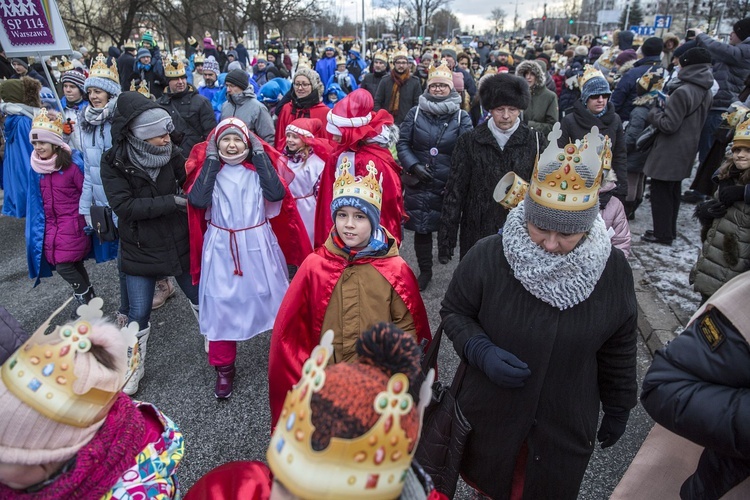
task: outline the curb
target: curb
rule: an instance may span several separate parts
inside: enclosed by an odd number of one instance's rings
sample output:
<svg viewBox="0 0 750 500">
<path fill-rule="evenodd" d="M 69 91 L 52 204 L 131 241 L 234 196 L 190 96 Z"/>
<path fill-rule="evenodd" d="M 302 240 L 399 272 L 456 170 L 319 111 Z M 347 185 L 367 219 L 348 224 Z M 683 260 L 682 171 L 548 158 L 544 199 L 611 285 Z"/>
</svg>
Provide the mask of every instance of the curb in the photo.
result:
<svg viewBox="0 0 750 500">
<path fill-rule="evenodd" d="M 676 314 L 664 301 L 655 289 L 651 287 L 649 278 L 643 268 L 633 270 L 633 275 L 638 306 L 638 314 L 637 327 L 651 355 L 663 347 L 677 336 L 684 326 Z"/>
</svg>

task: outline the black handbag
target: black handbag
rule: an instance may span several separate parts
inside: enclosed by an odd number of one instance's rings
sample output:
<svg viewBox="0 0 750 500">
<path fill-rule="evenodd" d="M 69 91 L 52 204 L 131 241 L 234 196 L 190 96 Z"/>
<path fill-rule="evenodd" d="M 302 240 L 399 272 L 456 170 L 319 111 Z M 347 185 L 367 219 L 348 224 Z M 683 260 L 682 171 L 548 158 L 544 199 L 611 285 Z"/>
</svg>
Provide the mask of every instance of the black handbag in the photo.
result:
<svg viewBox="0 0 750 500">
<path fill-rule="evenodd" d="M 461 361 L 450 387 L 438 381 L 434 382 L 432 389 L 432 400 L 425 410 L 422 433 L 415 457 L 418 462 L 431 477 L 435 485 L 435 489 L 452 499 L 455 494 L 464 450 L 472 427 L 461 411 L 457 399 L 466 371 L 466 364 Z M 425 373 L 436 364 L 443 328 L 441 324 L 428 350 L 421 369 Z"/>
<path fill-rule="evenodd" d="M 636 144 L 635 147 L 636 151 L 643 152 L 648 151 L 652 147 L 659 132 L 659 130 L 653 125 L 647 125 L 641 133 L 636 140 Z"/>
<path fill-rule="evenodd" d="M 105 206 L 91 206 L 90 208 L 91 224 L 96 234 L 99 239 L 100 243 L 114 241 L 118 238 L 118 232 L 113 220 L 112 208 Z"/>
</svg>

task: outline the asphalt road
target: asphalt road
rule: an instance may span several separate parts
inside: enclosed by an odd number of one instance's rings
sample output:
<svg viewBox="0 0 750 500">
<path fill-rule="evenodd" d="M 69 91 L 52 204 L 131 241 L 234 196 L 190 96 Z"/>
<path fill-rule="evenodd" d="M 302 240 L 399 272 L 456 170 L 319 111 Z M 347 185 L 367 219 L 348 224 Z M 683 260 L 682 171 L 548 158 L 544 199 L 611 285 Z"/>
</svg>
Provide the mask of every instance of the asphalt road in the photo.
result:
<svg viewBox="0 0 750 500">
<path fill-rule="evenodd" d="M 136 398 L 153 403 L 174 420 L 186 436 L 186 453 L 179 472 L 183 493 L 208 470 L 224 462 L 238 460 L 265 460 L 265 453 L 270 437 L 270 418 L 267 400 L 267 360 L 270 331 L 239 345 L 235 389 L 230 401 L 217 401 L 213 395 L 214 371 L 208 366 L 201 336 L 186 298 L 179 292 L 163 307 L 153 312 L 146 371 Z M 10 311 L 28 331 L 32 331 L 71 295 L 70 287 L 57 275 L 44 280 L 35 288 L 28 277 L 24 247 L 24 221 L 0 216 L 0 304 Z M 617 444 L 606 450 L 597 449 L 590 462 L 579 496 L 582 500 L 607 498 L 618 482 L 653 424 L 640 406 L 632 412 L 626 433 Z M 90 261 L 87 266 L 97 294 L 105 299 L 105 315 L 113 316 L 119 300 L 116 266 L 113 262 L 98 265 Z M 438 326 L 440 301 L 457 263 L 455 259 L 446 266 L 435 264 L 433 281 L 423 295 L 433 330 Z M 439 362 L 442 374 L 453 375 L 458 360 L 449 341 L 442 343 Z M 639 336 L 639 385 L 651 359 Z M 417 265 L 412 249 L 412 233 L 407 233 L 402 252 L 409 264 Z M 469 498 L 469 491 L 463 485 L 455 498 Z"/>
</svg>

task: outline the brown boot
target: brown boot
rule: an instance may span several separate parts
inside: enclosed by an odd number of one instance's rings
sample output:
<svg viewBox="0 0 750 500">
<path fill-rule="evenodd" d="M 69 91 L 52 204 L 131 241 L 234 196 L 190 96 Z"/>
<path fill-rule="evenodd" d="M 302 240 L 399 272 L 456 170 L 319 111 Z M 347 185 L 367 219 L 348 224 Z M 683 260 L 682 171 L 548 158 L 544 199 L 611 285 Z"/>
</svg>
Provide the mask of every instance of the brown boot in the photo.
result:
<svg viewBox="0 0 750 500">
<path fill-rule="evenodd" d="M 162 280 L 157 280 L 152 304 L 152 310 L 157 309 L 163 306 L 167 300 L 175 294 L 175 288 L 169 277 Z"/>
<path fill-rule="evenodd" d="M 230 397 L 233 391 L 233 383 L 235 375 L 235 366 L 234 363 L 230 365 L 214 367 L 216 368 L 217 377 L 215 387 L 215 397 L 218 399 L 226 399 Z"/>
</svg>

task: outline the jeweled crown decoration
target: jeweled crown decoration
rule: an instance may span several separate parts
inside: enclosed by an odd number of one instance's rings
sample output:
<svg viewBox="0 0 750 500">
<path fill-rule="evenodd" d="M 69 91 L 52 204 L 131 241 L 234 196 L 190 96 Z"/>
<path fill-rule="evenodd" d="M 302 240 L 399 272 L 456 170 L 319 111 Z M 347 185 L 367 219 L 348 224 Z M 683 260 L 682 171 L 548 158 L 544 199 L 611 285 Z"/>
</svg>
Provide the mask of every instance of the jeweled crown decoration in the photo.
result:
<svg viewBox="0 0 750 500">
<path fill-rule="evenodd" d="M 532 176 L 528 195 L 537 203 L 551 209 L 570 211 L 580 211 L 588 209 L 598 203 L 598 191 L 601 185 L 603 156 L 608 149 L 603 146 L 608 138 L 599 136 L 598 127 L 593 127 L 580 143 L 570 143 L 561 149 L 556 145 L 561 133 L 559 121 L 548 136 L 549 145 L 537 160 Z M 540 169 L 549 173 L 541 177 Z"/>
<path fill-rule="evenodd" d="M 200 53 L 196 53 L 194 57 L 194 64 L 202 64 L 205 62 L 205 58 L 204 54 Z"/>
<path fill-rule="evenodd" d="M 103 418 L 120 391 L 110 392 L 94 388 L 83 394 L 77 394 L 73 389 L 76 378 L 74 371 L 75 355 L 89 351 L 92 345 L 89 336 L 92 331 L 92 322 L 102 317 L 101 307 L 103 303 L 102 298 L 95 298 L 89 304 L 80 306 L 77 310 L 79 317 L 76 321 L 56 327 L 50 334 L 45 333 L 52 319 L 68 305 L 69 300 L 53 313 L 26 342 L 3 365 L 0 372 L 4 384 L 17 398 L 51 420 L 77 427 L 87 427 Z M 132 335 L 132 340 L 127 343 L 137 352 L 135 333 L 138 329 L 137 324 L 133 323 L 120 331 L 124 335 Z M 134 367 L 131 362 L 128 375 L 132 373 Z M 124 386 L 127 376 L 123 381 Z"/>
<path fill-rule="evenodd" d="M 529 183 L 512 171 L 505 174 L 497 184 L 493 193 L 493 199 L 503 207 L 509 209 L 515 208 L 524 198 L 529 188 Z"/>
<path fill-rule="evenodd" d="M 394 60 L 397 58 L 403 57 L 408 58 L 408 51 L 406 47 L 402 45 L 393 53 L 392 58 Z"/>
<path fill-rule="evenodd" d="M 260 59 L 267 61 L 267 56 L 265 52 L 263 51 L 259 51 L 256 56 L 257 61 L 258 60 L 262 60 Z"/>
<path fill-rule="evenodd" d="M 112 65 L 108 67 L 106 64 L 106 57 L 101 53 L 99 53 L 89 72 L 89 76 L 109 79 L 119 84 L 119 75 L 115 60 Z"/>
<path fill-rule="evenodd" d="M 579 87 L 582 88 L 584 84 L 588 81 L 593 78 L 598 77 L 605 78 L 602 72 L 591 65 L 587 64 L 584 68 L 584 71 L 582 75 L 579 79 Z"/>
<path fill-rule="evenodd" d="M 177 78 L 182 77 L 186 75 L 185 70 L 185 66 L 181 60 L 175 60 L 171 57 L 167 56 L 164 66 L 164 73 L 166 78 Z"/>
<path fill-rule="evenodd" d="M 150 91 L 147 82 L 144 80 L 142 80 L 136 89 L 135 83 L 135 79 L 131 80 L 131 85 L 129 89 L 132 92 L 136 91 L 141 94 L 148 98 L 152 97 L 151 96 Z"/>
<path fill-rule="evenodd" d="M 347 63 L 347 59 L 344 55 L 340 55 L 336 57 L 335 61 L 337 66 L 340 65 L 346 65 Z"/>
<path fill-rule="evenodd" d="M 74 66 L 72 62 L 66 56 L 62 56 L 60 60 L 57 65 L 57 69 L 62 73 L 74 69 Z"/>
<path fill-rule="evenodd" d="M 267 452 L 267 459 L 274 476 L 292 493 L 303 498 L 349 499 L 354 498 L 370 499 L 397 498 L 401 493 L 417 442 L 409 437 L 401 425 L 401 418 L 411 411 L 415 404 L 408 392 L 409 384 L 407 376 L 399 373 L 392 376 L 388 382 L 386 390 L 377 394 L 373 401 L 374 411 L 380 416 L 374 426 L 363 435 L 352 439 L 332 437 L 326 450 L 316 451 L 312 448 L 311 439 L 316 427 L 312 424 L 311 403 L 313 395 L 324 387 L 326 380 L 325 368 L 333 352 L 333 332 L 328 330 L 303 366 L 301 379 L 287 395 L 281 415 Z"/>
<path fill-rule="evenodd" d="M 61 137 L 63 134 L 63 130 L 62 113 L 53 113 L 53 117 L 50 116 L 46 108 L 41 108 L 37 115 L 36 114 L 32 122 L 32 129 L 40 129 L 50 131 Z"/>
<path fill-rule="evenodd" d="M 664 72 L 663 68 L 659 68 L 653 71 L 648 71 L 641 76 L 637 81 L 638 85 L 645 90 L 660 91 L 662 90 L 664 82 Z M 656 78 L 661 79 L 654 83 L 651 88 L 651 81 Z"/>
<path fill-rule="evenodd" d="M 737 101 L 730 105 L 727 111 L 722 114 L 722 119 L 726 121 L 729 126 L 736 128 L 740 124 L 745 121 L 745 119 L 750 117 L 750 108 L 746 107 L 742 102 Z"/>
<path fill-rule="evenodd" d="M 359 198 L 370 203 L 380 210 L 382 203 L 382 173 L 379 180 L 377 177 L 378 172 L 372 160 L 369 161 L 366 167 L 368 174 L 363 177 L 356 177 L 351 173 L 352 167 L 348 157 L 344 156 L 339 167 L 339 177 L 335 180 L 333 188 L 333 199 L 345 196 L 350 196 Z"/>
<path fill-rule="evenodd" d="M 734 136 L 733 141 L 741 140 L 744 141 L 750 141 L 750 119 L 741 123 L 736 127 Z"/>
<path fill-rule="evenodd" d="M 384 62 L 388 62 L 388 58 L 387 54 L 382 51 L 378 50 L 373 56 L 373 60 L 379 60 Z"/>
<path fill-rule="evenodd" d="M 301 54 L 303 55 L 299 56 L 297 68 L 305 68 L 312 69 L 312 67 L 309 59 L 305 54 Z"/>
<path fill-rule="evenodd" d="M 606 178 L 606 173 L 612 169 L 612 160 L 613 156 L 612 149 L 612 140 L 608 136 L 604 136 L 604 143 L 602 152 L 600 156 L 603 173 L 602 175 Z"/>
<path fill-rule="evenodd" d="M 430 66 L 428 73 L 428 81 L 431 79 L 436 77 L 441 78 L 445 78 L 449 80 L 453 79 L 452 78 L 452 71 L 448 68 L 447 64 L 443 61 L 438 67 Z"/>
</svg>

